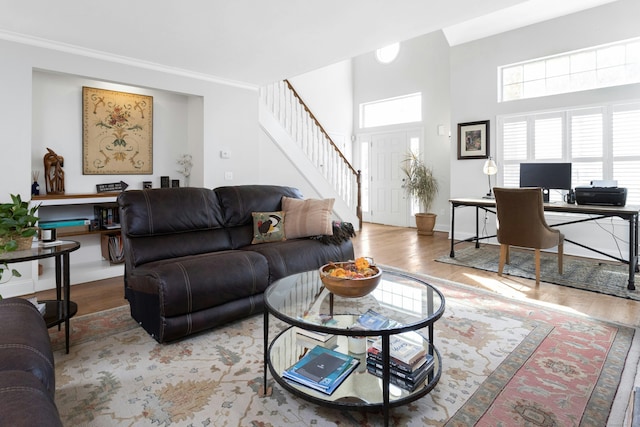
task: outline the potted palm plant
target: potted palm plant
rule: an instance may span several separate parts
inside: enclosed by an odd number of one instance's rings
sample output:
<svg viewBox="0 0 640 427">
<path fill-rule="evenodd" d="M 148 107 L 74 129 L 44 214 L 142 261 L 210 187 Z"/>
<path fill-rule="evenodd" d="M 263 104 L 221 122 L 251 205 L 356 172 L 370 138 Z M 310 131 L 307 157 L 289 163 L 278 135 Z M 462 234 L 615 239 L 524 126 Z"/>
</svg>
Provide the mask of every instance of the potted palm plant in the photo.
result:
<svg viewBox="0 0 640 427">
<path fill-rule="evenodd" d="M 33 238 L 37 233 L 36 224 L 39 218 L 35 216 L 39 206 L 29 206 L 29 202 L 22 200 L 20 196 L 11 194 L 12 203 L 6 203 L 0 204 L 0 253 L 31 248 Z M 12 276 L 20 277 L 20 273 L 14 269 L 10 270 L 5 262 L 0 267 L 0 280 L 5 270 L 11 273 Z"/>
<path fill-rule="evenodd" d="M 433 173 L 432 169 L 426 166 L 416 153 L 410 151 L 401 168 L 406 175 L 406 179 L 403 186 L 408 195 L 418 200 L 421 210 L 421 212 L 415 214 L 417 230 L 419 235 L 433 235 L 433 230 L 436 218 L 436 214 L 429 212 L 433 202 L 438 192 L 438 182 Z"/>
</svg>

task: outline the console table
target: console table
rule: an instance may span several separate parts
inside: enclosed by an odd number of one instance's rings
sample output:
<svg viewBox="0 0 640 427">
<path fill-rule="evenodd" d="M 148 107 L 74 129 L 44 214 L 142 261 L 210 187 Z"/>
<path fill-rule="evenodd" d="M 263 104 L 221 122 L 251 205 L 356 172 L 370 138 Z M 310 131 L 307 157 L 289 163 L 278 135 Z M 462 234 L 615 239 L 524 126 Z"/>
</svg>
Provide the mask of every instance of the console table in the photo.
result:
<svg viewBox="0 0 640 427">
<path fill-rule="evenodd" d="M 373 292 L 362 298 L 343 298 L 332 294 L 322 285 L 318 269 L 282 278 L 268 287 L 264 294 L 265 305 L 264 318 L 264 380 L 262 395 L 268 395 L 267 376 L 268 368 L 277 383 L 290 392 L 316 404 L 344 409 L 373 408 L 383 409 L 385 425 L 389 425 L 389 408 L 409 403 L 429 393 L 439 381 L 442 370 L 441 356 L 434 344 L 434 324 L 444 313 L 445 299 L 442 293 L 430 284 L 410 275 L 383 271 L 382 280 Z M 300 384 L 289 382 L 281 374 L 310 349 L 296 340 L 296 328 L 337 335 L 337 351 L 360 359 L 360 364 L 330 396 Z M 426 328 L 426 336 L 418 333 L 423 346 L 434 358 L 433 368 L 426 378 L 412 392 L 390 385 L 390 336 L 406 332 L 417 331 Z M 383 374 L 381 379 L 367 371 L 366 351 L 362 354 L 348 353 L 348 337 L 382 337 Z M 357 330 L 352 328 L 360 314 L 365 313 L 370 308 L 398 323 L 378 330 Z M 330 315 L 335 322 L 328 326 L 305 321 L 305 312 L 316 311 Z M 269 318 L 270 314 L 288 324 L 273 340 L 269 341 Z"/>
<path fill-rule="evenodd" d="M 582 205 L 562 203 L 544 203 L 544 212 L 554 212 L 576 214 L 588 217 L 558 223 L 549 225 L 555 227 L 597 220 L 603 218 L 618 217 L 626 221 L 629 227 L 628 248 L 628 259 L 620 258 L 566 238 L 565 241 L 620 262 L 628 264 L 629 268 L 628 279 L 628 290 L 635 290 L 635 274 L 638 270 L 638 234 L 639 206 L 610 206 Z M 481 209 L 487 212 L 495 213 L 496 204 L 494 199 L 468 198 L 455 198 L 449 200 L 451 204 L 451 246 L 450 257 L 455 257 L 454 247 L 455 243 L 455 212 L 457 207 L 476 207 L 476 225 L 475 236 L 458 242 L 467 241 L 465 242 L 475 241 L 476 248 L 480 247 L 478 241 L 495 237 L 495 235 L 482 237 L 479 236 L 479 213 Z"/>
<path fill-rule="evenodd" d="M 73 241 L 64 241 L 60 244 L 45 247 L 40 245 L 24 250 L 0 253 L 0 263 L 17 263 L 55 257 L 56 300 L 39 301 L 45 303 L 46 307 L 44 316 L 45 322 L 48 328 L 65 323 L 66 354 L 69 352 L 69 321 L 77 312 L 77 303 L 70 301 L 70 271 L 69 254 L 74 251 L 80 249 L 80 243 Z"/>
</svg>

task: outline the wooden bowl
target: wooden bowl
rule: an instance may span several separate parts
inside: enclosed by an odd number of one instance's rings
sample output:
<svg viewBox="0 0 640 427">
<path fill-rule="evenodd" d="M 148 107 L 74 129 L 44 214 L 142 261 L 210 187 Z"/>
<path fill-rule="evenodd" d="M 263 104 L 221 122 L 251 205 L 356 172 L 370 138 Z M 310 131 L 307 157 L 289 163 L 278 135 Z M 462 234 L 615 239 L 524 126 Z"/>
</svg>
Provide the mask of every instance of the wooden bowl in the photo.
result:
<svg viewBox="0 0 640 427">
<path fill-rule="evenodd" d="M 323 265 L 319 270 L 321 280 L 325 287 L 332 293 L 339 296 L 349 298 L 356 298 L 365 296 L 374 290 L 380 281 L 382 274 L 382 270 L 378 267 L 373 265 L 369 267 L 376 271 L 375 275 L 364 278 L 342 278 L 330 276 L 328 272 L 331 268 L 340 267 L 347 265 L 353 264 L 353 261 L 335 262 Z"/>
</svg>

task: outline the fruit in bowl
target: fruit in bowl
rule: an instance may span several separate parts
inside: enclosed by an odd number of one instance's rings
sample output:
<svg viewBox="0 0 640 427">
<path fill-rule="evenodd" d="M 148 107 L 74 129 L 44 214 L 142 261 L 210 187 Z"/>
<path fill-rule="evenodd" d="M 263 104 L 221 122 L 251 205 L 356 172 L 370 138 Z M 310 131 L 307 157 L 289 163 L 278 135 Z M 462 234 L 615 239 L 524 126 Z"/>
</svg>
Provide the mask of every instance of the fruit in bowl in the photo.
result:
<svg viewBox="0 0 640 427">
<path fill-rule="evenodd" d="M 375 289 L 381 278 L 382 272 L 379 267 L 375 266 L 371 258 L 362 257 L 353 261 L 339 262 L 331 262 L 325 265 L 320 268 L 320 277 L 322 282 L 329 291 L 336 295 L 351 298 L 355 298 L 365 296 Z"/>
</svg>

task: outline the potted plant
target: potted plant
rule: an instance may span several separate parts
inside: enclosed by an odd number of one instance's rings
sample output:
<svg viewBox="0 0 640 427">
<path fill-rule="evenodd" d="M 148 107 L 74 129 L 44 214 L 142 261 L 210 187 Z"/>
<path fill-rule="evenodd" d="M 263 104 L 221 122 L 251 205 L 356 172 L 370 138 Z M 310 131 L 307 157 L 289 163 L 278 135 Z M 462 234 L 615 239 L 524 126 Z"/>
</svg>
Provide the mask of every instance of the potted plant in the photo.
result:
<svg viewBox="0 0 640 427">
<path fill-rule="evenodd" d="M 31 248 L 33 238 L 37 233 L 36 224 L 39 218 L 35 215 L 40 205 L 29 207 L 29 202 L 22 201 L 20 195 L 11 195 L 12 202 L 0 204 L 0 253 Z M 11 273 L 12 276 L 20 277 L 20 273 L 14 269 L 10 270 L 5 262 L 0 267 L 0 280 L 5 270 Z"/>
<path fill-rule="evenodd" d="M 423 235 L 433 235 L 433 230 L 436 218 L 436 214 L 429 212 L 432 204 L 438 192 L 438 182 L 433 173 L 432 169 L 428 168 L 415 152 L 410 151 L 403 163 L 402 170 L 406 174 L 406 179 L 403 186 L 408 195 L 418 200 L 422 211 L 415 214 L 416 220 L 416 225 L 418 229 L 418 234 Z"/>
</svg>

